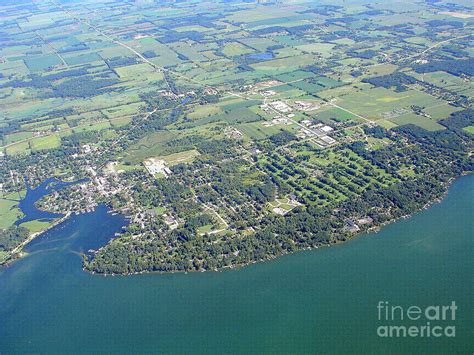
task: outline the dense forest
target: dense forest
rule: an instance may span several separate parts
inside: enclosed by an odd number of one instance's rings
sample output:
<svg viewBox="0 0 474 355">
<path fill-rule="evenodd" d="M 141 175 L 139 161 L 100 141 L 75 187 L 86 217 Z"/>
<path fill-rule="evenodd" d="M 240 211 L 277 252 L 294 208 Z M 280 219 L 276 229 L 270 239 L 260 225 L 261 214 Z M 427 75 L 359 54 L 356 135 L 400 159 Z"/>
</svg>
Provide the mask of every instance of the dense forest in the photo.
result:
<svg viewBox="0 0 474 355">
<path fill-rule="evenodd" d="M 423 64 L 419 64 L 414 66 L 415 71 L 419 73 L 425 73 L 439 71 L 444 71 L 457 76 L 464 74 L 471 76 L 474 75 L 474 59 L 470 58 L 465 60 L 453 60 L 433 61 L 429 63 Z"/>
<path fill-rule="evenodd" d="M 0 229 L 0 250 L 8 252 L 14 249 L 19 243 L 24 241 L 28 237 L 29 233 L 28 229 L 14 225 L 4 230 Z"/>
<path fill-rule="evenodd" d="M 376 77 L 364 79 L 361 81 L 369 83 L 375 86 L 380 87 L 389 88 L 394 87 L 397 92 L 405 91 L 406 89 L 405 85 L 414 84 L 418 81 L 414 78 L 401 72 L 395 72 L 395 73 L 387 75 Z"/>
</svg>

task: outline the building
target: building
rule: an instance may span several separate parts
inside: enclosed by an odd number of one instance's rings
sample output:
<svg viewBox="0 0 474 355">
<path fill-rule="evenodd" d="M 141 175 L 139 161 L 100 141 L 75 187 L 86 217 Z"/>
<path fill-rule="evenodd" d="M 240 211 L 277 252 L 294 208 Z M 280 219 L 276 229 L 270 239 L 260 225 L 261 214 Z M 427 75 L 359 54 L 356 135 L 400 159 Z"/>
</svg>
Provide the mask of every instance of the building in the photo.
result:
<svg viewBox="0 0 474 355">
<path fill-rule="evenodd" d="M 295 101 L 295 105 L 296 109 L 307 112 L 316 110 L 320 108 L 320 105 L 317 104 L 312 102 L 302 101 Z"/>
<path fill-rule="evenodd" d="M 292 111 L 292 108 L 285 103 L 281 101 L 275 101 L 269 104 L 269 105 L 276 110 L 283 113 L 288 113 Z"/>
<path fill-rule="evenodd" d="M 147 171 L 154 177 L 158 174 L 162 174 L 166 177 L 167 177 L 172 174 L 171 170 L 166 166 L 166 162 L 163 160 L 158 159 L 154 158 L 146 159 L 143 163 Z"/>
<path fill-rule="evenodd" d="M 328 136 L 324 136 L 319 138 L 325 143 L 329 145 L 336 143 L 336 142 L 337 141 L 332 138 Z"/>
</svg>

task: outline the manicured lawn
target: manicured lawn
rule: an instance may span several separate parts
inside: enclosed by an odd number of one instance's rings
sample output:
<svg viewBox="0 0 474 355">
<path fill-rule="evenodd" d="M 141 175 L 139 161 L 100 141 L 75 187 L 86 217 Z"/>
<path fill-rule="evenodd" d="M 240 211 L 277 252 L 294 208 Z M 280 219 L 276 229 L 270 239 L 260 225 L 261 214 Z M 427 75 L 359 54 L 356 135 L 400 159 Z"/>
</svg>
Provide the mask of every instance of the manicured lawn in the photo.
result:
<svg viewBox="0 0 474 355">
<path fill-rule="evenodd" d="M 36 220 L 32 221 L 29 221 L 21 224 L 20 226 L 27 228 L 31 233 L 35 233 L 43 230 L 47 228 L 53 222 L 38 221 L 40 220 Z"/>
</svg>

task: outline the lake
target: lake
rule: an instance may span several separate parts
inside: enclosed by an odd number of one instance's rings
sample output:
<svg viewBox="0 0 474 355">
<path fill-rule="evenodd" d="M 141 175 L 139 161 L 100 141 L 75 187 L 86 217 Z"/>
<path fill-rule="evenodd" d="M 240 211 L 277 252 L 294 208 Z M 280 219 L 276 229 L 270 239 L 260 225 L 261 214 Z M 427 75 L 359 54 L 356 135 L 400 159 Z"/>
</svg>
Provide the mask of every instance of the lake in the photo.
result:
<svg viewBox="0 0 474 355">
<path fill-rule="evenodd" d="M 103 205 L 91 213 L 74 216 L 31 242 L 26 249 L 29 256 L 0 271 L 0 353 L 36 352 L 53 353 L 81 353 L 102 352 L 125 353 L 283 353 L 339 353 L 343 352 L 374 353 L 428 352 L 433 353 L 472 353 L 474 346 L 474 277 L 474 254 L 473 225 L 474 175 L 457 179 L 444 200 L 410 218 L 385 227 L 381 232 L 356 238 L 342 245 L 297 253 L 237 270 L 218 272 L 179 274 L 149 274 L 107 277 L 82 272 L 80 252 L 101 247 L 127 222 L 122 216 L 109 214 Z M 455 325 L 456 337 L 381 338 L 377 334 L 378 326 L 386 324 L 378 320 L 377 305 L 380 300 L 404 307 L 414 306 L 449 305 L 454 300 L 458 308 L 455 320 L 441 321 L 443 325 Z"/>
<path fill-rule="evenodd" d="M 65 187 L 86 181 L 86 179 L 72 182 L 64 182 L 53 177 L 47 179 L 35 188 L 32 190 L 28 183 L 26 185 L 26 196 L 20 201 L 19 206 L 24 215 L 24 217 L 14 223 L 17 225 L 30 221 L 35 220 L 50 221 L 56 218 L 59 218 L 63 216 L 62 214 L 54 213 L 38 209 L 35 204 L 39 199 L 55 191 L 57 191 Z"/>
</svg>

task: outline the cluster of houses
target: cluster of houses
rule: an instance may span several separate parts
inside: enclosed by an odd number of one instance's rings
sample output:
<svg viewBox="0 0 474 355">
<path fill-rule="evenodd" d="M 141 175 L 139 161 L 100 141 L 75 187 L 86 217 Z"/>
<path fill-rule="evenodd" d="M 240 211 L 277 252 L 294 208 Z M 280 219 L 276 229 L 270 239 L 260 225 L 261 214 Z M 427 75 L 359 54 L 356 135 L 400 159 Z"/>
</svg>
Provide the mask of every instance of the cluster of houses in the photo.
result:
<svg viewBox="0 0 474 355">
<path fill-rule="evenodd" d="M 264 89 L 275 86 L 281 85 L 283 83 L 277 80 L 268 80 L 266 81 L 260 82 L 252 85 L 252 84 L 242 86 L 240 89 L 242 91 L 256 91 Z"/>
<path fill-rule="evenodd" d="M 369 225 L 373 223 L 373 219 L 372 218 L 367 216 L 367 217 L 360 218 L 355 221 L 352 219 L 348 219 L 345 221 L 346 225 L 344 229 L 349 232 L 354 233 L 360 231 L 360 226 L 367 225 Z"/>
</svg>

